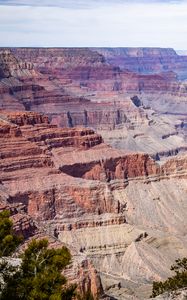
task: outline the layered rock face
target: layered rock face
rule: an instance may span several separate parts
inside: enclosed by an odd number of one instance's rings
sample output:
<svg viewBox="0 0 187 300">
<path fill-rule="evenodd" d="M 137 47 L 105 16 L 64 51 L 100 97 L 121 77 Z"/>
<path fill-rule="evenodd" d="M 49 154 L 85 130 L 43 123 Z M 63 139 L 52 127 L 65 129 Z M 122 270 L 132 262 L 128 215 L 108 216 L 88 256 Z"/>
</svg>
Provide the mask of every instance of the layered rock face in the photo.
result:
<svg viewBox="0 0 187 300">
<path fill-rule="evenodd" d="M 75 149 L 86 149 L 102 143 L 102 138 L 92 130 L 86 129 L 57 129 L 57 127 L 49 124 L 47 117 L 36 113 L 16 112 L 16 113 L 1 111 L 0 116 L 0 136 L 1 148 L 0 155 L 1 159 L 0 166 L 0 210 L 9 210 L 14 224 L 14 231 L 18 234 L 22 234 L 26 240 L 33 237 L 37 238 L 46 236 L 50 240 L 51 246 L 55 241 L 54 232 L 51 239 L 51 232 L 40 224 L 41 220 L 49 220 L 56 215 L 55 210 L 63 210 L 69 212 L 79 214 L 85 212 L 75 203 L 71 199 L 69 204 L 67 198 L 65 203 L 61 203 L 62 199 L 65 195 L 60 196 L 66 188 L 64 181 L 64 176 L 60 174 L 59 170 L 54 167 L 51 150 L 59 147 Z M 91 288 L 94 295 L 101 295 L 103 292 L 101 282 L 96 270 L 91 263 L 85 256 L 80 254 L 74 258 L 72 264 L 66 272 L 69 279 L 73 282 L 77 282 L 77 275 L 78 279 L 79 289 L 84 292 Z M 70 245 L 70 249 L 74 255 L 74 249 Z M 66 182 L 70 180 L 67 177 Z"/>
<path fill-rule="evenodd" d="M 11 50 L 10 50 L 4 49 L 6 50 L 0 50 L 0 79 L 5 78 L 13 77 L 30 76 L 34 76 L 35 74 L 32 63 L 23 62 L 22 60 L 18 61 L 14 55 L 12 54 Z"/>
<path fill-rule="evenodd" d="M 187 65 L 187 58 L 183 52 L 180 57 L 173 49 L 161 48 L 93 48 L 93 50 L 98 52 L 103 55 L 110 64 L 120 66 L 120 68 L 129 70 L 140 73 L 156 73 L 160 72 L 173 71 L 177 73 L 181 78 L 187 75 L 186 71 Z"/>
<path fill-rule="evenodd" d="M 178 57 L 174 51 L 170 49 L 84 49 L 23 49 L 1 50 L 0 65 L 0 201 L 2 208 L 7 208 L 11 211 L 16 231 L 27 237 L 47 235 L 55 243 L 54 235 L 58 232 L 58 239 L 70 247 L 73 257 L 73 264 L 66 274 L 73 280 L 79 279 L 81 291 L 92 288 L 94 295 L 102 295 L 102 286 L 107 294 L 117 299 L 144 299 L 149 298 L 152 280 L 161 280 L 171 275 L 169 268 L 176 258 L 187 255 L 186 223 L 187 161 L 185 153 L 187 148 L 186 119 L 186 83 L 178 80 L 182 63 L 185 69 L 185 58 Z M 116 60 L 124 56 L 130 69 L 114 64 L 112 58 Z M 143 64 L 142 69 L 134 71 L 137 63 Z M 117 149 L 112 148 L 102 141 L 106 142 Z M 117 288 L 120 282 L 121 289 Z"/>
<path fill-rule="evenodd" d="M 2 201 L 2 198 L 0 198 L 0 212 L 5 210 L 10 211 L 11 216 L 10 217 L 13 222 L 13 229 L 16 234 L 19 235 L 23 236 L 25 239 L 29 237 L 32 237 L 37 234 L 38 230 L 33 218 L 26 213 L 26 207 L 23 205 L 18 203 L 12 204 L 10 204 L 7 202 Z"/>
<path fill-rule="evenodd" d="M 175 69 L 178 67 L 178 63 L 181 62 L 181 67 L 186 71 L 187 58 L 184 56 L 178 56 L 173 49 L 141 48 L 94 48 L 90 49 L 78 48 L 45 49 L 35 48 L 29 49 L 17 48 L 12 50 L 15 56 L 23 60 L 32 62 L 36 70 L 46 75 L 50 75 L 50 79 L 58 78 L 62 84 L 71 85 L 73 82 L 73 89 L 79 88 L 83 94 L 86 88 L 97 90 L 118 91 L 122 90 L 127 92 L 154 91 L 162 90 L 167 92 L 169 88 L 176 92 L 180 89 L 179 85 L 176 81 Z M 119 58 L 128 65 L 121 69 L 121 66 L 119 62 L 110 63 L 109 58 Z M 150 74 L 146 76 L 147 72 L 141 71 L 141 67 L 150 70 Z M 136 61 L 132 62 L 133 58 Z"/>
<path fill-rule="evenodd" d="M 62 126 L 66 126 L 71 127 L 79 125 L 90 126 L 96 127 L 98 125 L 107 127 L 111 126 L 111 128 L 127 119 L 124 112 L 131 102 L 124 106 L 114 104 L 114 101 L 108 101 L 107 110 L 106 114 L 102 113 L 105 105 L 98 103 L 93 103 L 84 95 L 82 98 L 80 85 L 85 86 L 80 80 L 99 80 L 104 76 L 105 79 L 115 76 L 116 71 L 106 65 L 102 56 L 96 52 L 94 53 L 87 49 L 72 49 L 71 51 L 68 49 L 20 49 L 16 49 L 17 58 L 18 57 L 32 62 L 37 71 L 34 77 L 31 73 L 16 74 L 14 70 L 21 70 L 17 60 L 10 50 L 2 50 L 1 60 L 2 68 L 2 73 L 5 65 L 8 69 L 7 74 L 1 81 L 1 98 L 0 103 L 3 108 L 17 110 L 24 109 L 48 113 L 53 122 Z M 79 97 L 68 88 L 66 84 L 71 84 L 73 82 L 72 87 L 76 89 L 76 84 L 79 91 Z M 141 116 L 141 112 L 137 110 L 134 113 Z"/>
<path fill-rule="evenodd" d="M 112 220 L 109 224 L 107 220 L 108 216 L 102 219 L 103 208 L 100 206 L 99 214 L 99 218 L 94 217 L 94 223 L 91 217 L 86 219 L 84 224 L 80 222 L 71 225 L 68 230 L 59 222 L 60 239 L 69 245 L 73 244 L 81 251 L 83 251 L 91 258 L 100 274 L 104 287 L 108 294 L 118 299 L 148 299 L 151 292 L 151 282 L 154 280 L 162 280 L 171 275 L 170 266 L 177 257 L 187 256 L 186 248 L 187 244 L 186 235 L 186 169 L 186 157 L 179 158 L 181 159 L 168 161 L 165 165 L 159 166 L 152 161 L 148 164 L 147 173 L 137 170 L 137 174 L 132 172 L 128 179 L 113 179 L 109 182 L 105 172 L 102 170 L 95 168 L 96 163 L 92 165 L 92 172 L 97 178 L 96 180 L 93 175 L 88 177 L 91 188 L 95 179 L 98 184 L 100 179 L 106 182 L 105 202 L 108 203 L 107 199 L 112 199 L 112 202 L 116 203 L 116 213 L 125 217 L 125 223 L 116 223 L 113 212 Z M 128 159 L 134 161 L 134 168 L 137 169 L 136 162 L 133 155 L 129 154 Z M 146 166 L 144 155 L 139 155 L 139 159 Z M 120 281 L 122 287 L 119 291 L 118 285 Z M 50 223 L 53 227 L 57 220 Z M 74 175 L 77 176 L 74 164 Z M 80 197 L 84 197 L 79 189 Z M 113 168 L 115 171 L 115 158 Z M 80 169 L 79 165 L 76 166 Z"/>
<path fill-rule="evenodd" d="M 177 76 L 173 71 L 182 57 L 178 56 L 173 49 L 146 48 L 94 49 L 83 48 L 77 49 L 60 48 L 56 49 L 24 48 L 1 50 L 1 58 L 2 64 L 8 66 L 10 70 L 19 69 L 19 72 L 9 72 L 9 76 L 0 80 L 0 106 L 5 109 L 12 110 L 30 110 L 47 114 L 52 123 L 62 127 L 69 127 L 80 126 L 89 127 L 99 130 L 106 142 L 120 149 L 126 149 L 147 152 L 155 158 L 161 158 L 165 156 L 174 155 L 182 151 L 186 151 L 186 140 L 185 127 L 181 127 L 186 121 L 186 83 L 178 81 Z M 152 73 L 138 71 L 134 73 L 131 68 L 129 71 L 120 69 L 119 65 L 113 65 L 107 60 L 114 56 L 123 56 L 127 61 L 133 59 L 144 60 L 142 64 L 144 68 L 148 68 L 148 61 L 153 67 Z M 32 70 L 26 71 L 20 62 L 25 61 L 32 66 Z M 170 65 L 166 71 L 162 69 L 162 61 Z M 157 65 L 155 60 L 160 62 L 159 71 L 154 70 Z M 138 99 L 138 106 L 133 99 Z M 166 133 L 163 139 L 162 130 Z M 185 57 L 183 65 L 185 69 Z"/>
<path fill-rule="evenodd" d="M 13 94 L 26 108 L 50 113 L 51 106 L 55 115 L 61 105 L 65 103 L 65 113 L 69 112 L 73 113 L 74 125 L 85 123 L 84 110 L 87 110 L 88 114 L 95 111 L 91 105 L 86 101 L 87 97 L 94 102 L 99 102 L 104 101 L 102 93 L 98 95 L 98 91 L 114 93 L 106 95 L 108 102 L 114 103 L 114 97 L 120 93 L 140 94 L 145 93 L 147 95 L 154 93 L 165 93 L 165 100 L 169 93 L 173 96 L 182 98 L 185 94 L 186 88 L 176 80 L 176 75 L 171 72 L 165 72 L 159 75 L 140 75 L 133 73 L 131 69 L 128 71 L 121 71 L 118 64 L 112 66 L 107 63 L 107 51 L 115 54 L 116 49 L 103 49 L 104 55 L 99 54 L 97 49 L 93 50 L 87 49 L 30 49 L 18 48 L 20 49 L 5 50 L 1 50 L 2 54 L 1 57 L 2 65 L 10 65 L 8 69 L 18 69 L 18 60 L 16 60 L 12 53 L 20 60 L 33 63 L 35 72 L 25 72 L 23 67 L 21 70 L 19 64 L 19 72 L 8 72 L 15 78 L 22 77 L 22 84 L 19 82 L 9 78 L 4 89 L 8 85 L 13 88 Z M 170 57 L 178 57 L 174 51 L 165 49 L 149 49 L 151 50 L 134 49 L 141 57 L 153 59 L 157 57 L 160 61 L 161 57 L 170 59 Z M 27 90 L 27 98 L 25 98 L 25 93 L 21 93 L 21 87 Z M 102 123 L 96 115 L 95 124 Z M 103 107 L 98 105 L 96 110 L 102 111 Z M 133 54 L 125 54 L 129 60 Z M 78 106 L 80 111 L 79 116 L 76 116 Z M 125 48 L 118 52 L 129 52 Z M 40 77 L 39 85 L 35 78 Z M 78 95 L 84 98 L 77 98 Z M 93 96 L 97 90 L 97 95 Z M 145 96 L 145 101 L 149 98 Z M 59 111 L 58 116 L 60 112 L 64 113 L 64 111 Z M 146 62 L 142 65 L 146 66 Z M 44 102 L 48 107 L 44 106 Z M 66 115 L 66 123 L 68 119 Z M 9 54 L 7 58 L 7 51 Z M 125 99 L 123 96 L 123 103 Z M 87 121 L 89 123 L 89 117 Z"/>
<path fill-rule="evenodd" d="M 18 112 L 14 113 L 1 111 L 0 135 L 1 145 L 1 152 L 0 175 L 1 180 L 0 189 L 1 208 L 11 209 L 16 231 L 28 236 L 46 236 L 55 238 L 55 232 L 58 232 L 58 239 L 69 247 L 73 255 L 73 265 L 65 272 L 74 283 L 78 278 L 80 282 L 79 287 L 83 291 L 89 288 L 93 291 L 94 295 L 102 295 L 102 284 L 108 296 L 113 296 L 117 299 L 129 299 L 132 295 L 138 299 L 145 299 L 149 297 L 151 281 L 156 280 L 161 280 L 170 275 L 169 268 L 175 258 L 187 255 L 186 226 L 186 194 L 187 160 L 185 155 L 159 165 L 151 158 L 147 154 L 121 151 L 113 149 L 103 143 L 102 138 L 91 129 L 75 128 L 71 129 L 59 128 L 50 124 L 47 117 L 31 112 Z M 121 287 L 120 292 L 117 286 L 120 281 Z"/>
</svg>

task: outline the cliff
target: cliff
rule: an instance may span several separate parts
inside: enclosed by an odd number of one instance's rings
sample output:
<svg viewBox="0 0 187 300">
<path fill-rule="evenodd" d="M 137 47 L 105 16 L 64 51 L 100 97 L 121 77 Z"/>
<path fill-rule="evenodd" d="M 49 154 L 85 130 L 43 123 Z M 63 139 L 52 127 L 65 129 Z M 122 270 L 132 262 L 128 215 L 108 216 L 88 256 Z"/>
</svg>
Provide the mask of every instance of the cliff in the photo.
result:
<svg viewBox="0 0 187 300">
<path fill-rule="evenodd" d="M 117 66 L 111 66 L 107 61 L 107 57 L 123 55 L 128 59 L 135 58 L 149 59 L 155 67 L 154 59 L 167 59 L 172 61 L 180 58 L 172 49 L 146 48 L 93 49 L 83 48 L 78 49 L 58 48 L 43 49 L 39 48 L 18 48 L 14 49 L 1 50 L 1 63 L 7 74 L 0 82 L 0 107 L 9 110 L 31 110 L 40 113 L 46 113 L 52 123 L 62 127 L 82 126 L 95 128 L 101 132 L 106 142 L 120 149 L 124 149 L 148 152 L 153 157 L 159 159 L 165 156 L 174 155 L 181 151 L 185 151 L 187 147 L 185 136 L 185 130 L 176 130 L 175 123 L 180 122 L 181 114 L 186 114 L 186 88 L 185 83 L 178 82 L 176 75 L 173 71 L 157 74 L 141 74 L 130 71 L 122 70 Z M 160 117 L 157 112 L 172 114 L 170 119 L 166 116 Z M 136 105 L 132 100 L 136 98 L 141 105 Z M 54 140 L 57 145 L 62 142 Z M 164 139 L 161 131 L 165 132 Z M 183 116 L 181 123 L 185 121 Z M 103 50 L 103 54 L 98 53 Z M 26 68 L 30 72 L 25 72 Z"/>
<path fill-rule="evenodd" d="M 102 55 L 95 49 L 21 49 L 4 50 L 1 57 L 0 102 L 0 200 L 2 207 L 13 208 L 12 218 L 17 232 L 22 232 L 26 238 L 44 234 L 52 239 L 51 243 L 55 245 L 54 232 L 58 231 L 58 243 L 63 242 L 70 247 L 75 261 L 73 269 L 68 272 L 72 280 L 80 279 L 80 289 L 91 287 L 95 295 L 102 290 L 99 277 L 106 293 L 118 299 L 133 298 L 144 299 L 148 297 L 152 280 L 161 280 L 168 276 L 170 266 L 177 257 L 187 256 L 186 231 L 186 193 L 187 159 L 185 154 L 186 148 L 186 83 L 179 81 L 179 73 L 185 68 L 185 57 L 178 57 L 173 50 L 147 49 L 128 49 L 112 50 L 104 49 Z M 113 64 L 109 59 L 119 59 L 119 54 L 129 68 Z M 121 150 L 114 149 L 104 143 L 102 136 L 107 143 Z M 141 68 L 134 72 L 132 68 Z M 160 161 L 156 162 L 150 155 Z M 117 286 L 121 283 L 121 291 Z M 99 133 L 94 132 L 95 127 Z M 38 232 L 39 227 L 43 232 Z"/>
<path fill-rule="evenodd" d="M 47 117 L 33 112 L 11 112 L 1 111 L 0 118 L 0 134 L 1 150 L 0 155 L 1 159 L 0 166 L 0 210 L 10 210 L 11 216 L 14 226 L 13 228 L 16 233 L 23 235 L 27 243 L 33 236 L 36 238 L 48 237 L 51 246 L 56 244 L 54 233 L 49 232 L 45 227 L 40 225 L 41 219 L 50 220 L 54 215 L 54 205 L 58 198 L 57 193 L 59 196 L 62 191 L 57 185 L 55 193 L 56 178 L 62 186 L 64 178 L 59 173 L 58 169 L 54 169 L 50 149 L 58 147 L 70 147 L 78 149 L 85 149 L 102 142 L 102 138 L 95 134 L 93 130 L 85 129 L 57 129 L 57 127 L 49 124 Z M 91 288 L 94 295 L 101 295 L 103 292 L 101 282 L 96 270 L 90 261 L 83 256 L 79 255 L 74 258 L 72 264 L 66 272 L 69 280 L 77 283 L 81 292 L 85 292 Z M 74 253 L 74 249 L 70 246 L 70 250 Z M 60 246 L 61 242 L 58 242 L 56 247 Z M 21 188 L 22 192 L 18 189 Z"/>
<path fill-rule="evenodd" d="M 1 111 L 0 134 L 1 150 L 0 175 L 1 180 L 0 189 L 1 208 L 11 210 L 15 231 L 23 234 L 27 238 L 34 236 L 49 236 L 52 244 L 56 241 L 53 233 L 58 232 L 58 239 L 69 247 L 73 255 L 73 263 L 67 274 L 73 282 L 78 280 L 81 291 L 91 288 L 95 295 L 102 294 L 102 284 L 106 292 L 107 286 L 111 287 L 109 294 L 115 296 L 117 292 L 116 287 L 120 280 L 125 295 L 131 293 L 137 296 L 139 284 L 144 291 L 140 293 L 143 300 L 148 296 L 149 286 L 152 280 L 163 279 L 169 274 L 169 267 L 175 258 L 186 254 L 186 243 L 182 237 L 186 230 L 186 213 L 185 206 L 186 192 L 187 161 L 186 156 L 177 157 L 159 165 L 145 153 L 126 152 L 113 149 L 103 143 L 102 138 L 91 129 L 75 128 L 59 128 L 49 123 L 48 118 L 37 113 L 29 112 L 14 112 Z M 163 258 L 158 266 L 157 257 Z"/>
<path fill-rule="evenodd" d="M 19 61 L 12 53 L 10 49 L 6 49 L 4 50 L 0 50 L 0 79 L 12 77 L 33 76 L 37 74 L 34 72 L 32 63 L 23 62 L 22 60 Z"/>
<path fill-rule="evenodd" d="M 22 197 L 23 202 L 27 204 L 27 209 L 42 217 L 42 212 L 44 218 L 53 217 L 57 210 L 58 205 L 66 205 L 69 210 L 73 209 L 72 200 L 82 209 L 79 211 L 80 217 L 84 210 L 88 212 L 94 212 L 94 210 L 99 210 L 104 213 L 114 213 L 119 210 L 119 203 L 114 201 L 109 192 L 107 198 L 108 203 L 103 202 L 102 197 L 108 183 L 122 180 L 127 185 L 132 181 L 142 179 L 148 181 L 158 181 L 169 176 L 174 177 L 185 178 L 186 174 L 186 157 L 184 156 L 169 160 L 160 166 L 146 154 L 142 153 L 138 153 L 126 152 L 113 149 L 103 143 L 102 137 L 97 134 L 91 129 L 75 128 L 71 129 L 58 128 L 54 125 L 49 124 L 47 117 L 35 113 L 29 112 L 9 113 L 11 112 L 1 111 L 0 136 L 2 146 L 1 151 L 1 155 L 0 172 L 2 181 L 9 185 L 12 191 L 11 202 Z M 38 175 L 37 188 L 34 190 L 35 182 L 35 178 L 31 178 L 37 169 Z M 16 177 L 23 182 L 15 190 L 16 184 Z M 48 211 L 47 206 L 48 200 L 52 209 Z M 42 202 L 39 207 L 37 203 L 42 196 Z M 93 201 L 94 194 L 97 194 L 96 201 Z M 100 188 L 95 189 L 99 181 Z M 65 200 L 68 192 L 70 198 Z M 64 191 L 65 196 L 58 194 Z M 82 186 L 77 183 L 82 181 Z M 92 185 L 89 184 L 91 179 Z M 68 201 L 72 204 L 69 206 Z M 29 167 L 31 169 L 28 174 Z M 59 184 L 57 187 L 55 182 Z M 58 200 L 56 204 L 56 196 Z"/>
<path fill-rule="evenodd" d="M 116 65 L 123 69 L 129 70 L 140 73 L 146 73 L 144 74 L 163 72 L 169 71 L 173 71 L 177 73 L 181 77 L 186 76 L 187 58 L 185 55 L 181 56 L 176 53 L 174 49 L 170 48 L 91 48 L 101 54 L 105 57 L 106 61 L 112 65 Z"/>
</svg>

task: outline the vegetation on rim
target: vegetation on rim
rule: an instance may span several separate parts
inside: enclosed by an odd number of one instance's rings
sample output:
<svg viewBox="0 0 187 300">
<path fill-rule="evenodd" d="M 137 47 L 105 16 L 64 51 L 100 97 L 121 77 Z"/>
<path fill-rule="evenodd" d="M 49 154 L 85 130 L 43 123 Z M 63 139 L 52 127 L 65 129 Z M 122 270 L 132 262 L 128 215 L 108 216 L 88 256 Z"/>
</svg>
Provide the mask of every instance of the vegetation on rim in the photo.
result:
<svg viewBox="0 0 187 300">
<path fill-rule="evenodd" d="M 174 292 L 179 289 L 187 287 L 187 258 L 182 258 L 184 259 L 177 259 L 175 265 L 171 266 L 171 270 L 175 272 L 175 274 L 173 277 L 169 277 L 166 281 L 162 282 L 153 282 L 153 286 L 151 298 L 152 296 L 153 298 L 165 292 Z"/>
<path fill-rule="evenodd" d="M 71 262 L 71 256 L 69 250 L 65 247 L 57 249 L 49 248 L 48 241 L 47 239 L 35 240 L 35 239 L 31 241 L 27 248 L 21 256 L 20 266 L 15 266 L 10 263 L 11 259 L 11 255 L 22 240 L 22 238 L 16 236 L 13 232 L 13 226 L 12 222 L 9 218 L 10 214 L 6 211 L 0 212 L 0 276 L 1 274 L 0 283 L 0 300 L 61 300 L 65 299 L 69 300 L 77 298 L 83 300 L 92 300 L 94 299 L 90 291 L 82 297 L 77 295 L 76 290 L 76 285 L 68 284 L 66 279 L 62 274 L 63 269 Z"/>
</svg>

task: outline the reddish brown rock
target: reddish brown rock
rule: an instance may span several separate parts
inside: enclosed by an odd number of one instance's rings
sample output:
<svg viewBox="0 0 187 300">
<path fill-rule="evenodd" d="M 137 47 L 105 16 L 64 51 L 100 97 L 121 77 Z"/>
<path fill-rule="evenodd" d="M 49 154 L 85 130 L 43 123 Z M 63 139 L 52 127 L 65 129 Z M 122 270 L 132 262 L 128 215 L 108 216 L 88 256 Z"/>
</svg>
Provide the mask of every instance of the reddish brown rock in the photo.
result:
<svg viewBox="0 0 187 300">
<path fill-rule="evenodd" d="M 121 147 L 122 151 L 115 150 L 101 142 L 103 138 L 91 129 L 79 127 L 71 128 L 80 125 L 103 130 L 108 134 L 118 134 L 119 140 L 127 139 L 130 145 L 129 149 L 136 149 L 136 141 L 143 138 L 146 151 L 152 148 L 154 143 L 151 139 L 159 132 L 160 140 L 155 139 L 157 143 L 156 154 L 177 154 L 179 149 L 185 150 L 185 144 L 181 143 L 182 130 L 185 131 L 185 116 L 175 123 L 176 119 L 170 119 L 155 113 L 150 106 L 158 111 L 181 113 L 186 114 L 186 84 L 180 82 L 170 68 L 174 68 L 176 72 L 181 71 L 186 59 L 180 58 L 171 50 L 164 51 L 156 49 L 149 50 L 143 49 L 125 50 L 114 56 L 125 55 L 124 63 L 133 69 L 126 70 L 112 65 L 108 52 L 101 55 L 91 49 L 16 49 L 13 54 L 5 50 L 1 56 L 0 107 L 7 111 L 0 111 L 0 201 L 4 207 L 20 206 L 12 214 L 16 231 L 21 232 L 27 237 L 34 235 L 51 237 L 50 243 L 55 247 L 54 230 L 59 231 L 59 238 L 69 246 L 74 258 L 82 252 L 83 257 L 74 265 L 74 271 L 69 271 L 69 278 L 80 281 L 80 291 L 91 288 L 95 295 L 102 291 L 98 275 L 93 265 L 98 269 L 105 283 L 117 286 L 119 280 L 137 296 L 140 282 L 144 284 L 147 280 L 164 277 L 163 264 L 158 262 L 158 258 L 164 257 L 163 261 L 165 268 L 180 255 L 186 255 L 186 245 L 184 239 L 186 232 L 186 156 L 178 157 L 158 164 L 146 154 L 126 151 L 127 147 Z M 35 231 L 32 221 L 42 229 L 43 233 Z M 47 113 L 48 119 L 39 113 Z M 58 128 L 55 124 L 70 128 Z M 163 72 L 164 67 L 168 67 L 168 72 Z M 166 147 L 160 147 L 168 140 Z M 92 264 L 85 256 L 91 257 Z M 37 111 L 27 113 L 23 110 Z M 142 61 L 147 63 L 141 68 Z M 28 63 L 22 64 L 23 59 Z M 134 69 L 141 69 L 135 73 Z M 148 74 L 156 71 L 157 74 Z"/>
<path fill-rule="evenodd" d="M 178 174 L 176 173 L 180 174 L 180 172 L 182 177 L 183 173 L 185 176 L 185 172 L 187 168 L 187 161 L 186 156 L 179 156 L 179 157 L 168 160 L 166 163 L 161 166 L 161 173 L 165 174 L 163 175 Z"/>
<path fill-rule="evenodd" d="M 92 263 L 87 259 L 83 258 L 80 255 L 77 260 L 73 260 L 73 261 L 72 265 L 68 268 L 66 269 L 64 273 L 67 278 L 69 278 L 70 282 L 78 284 L 78 289 L 81 294 L 85 294 L 87 291 L 91 291 L 93 295 L 96 299 L 102 295 L 104 294 L 103 289 L 99 275 Z"/>
<path fill-rule="evenodd" d="M 2 211 L 6 210 L 10 212 L 11 217 L 10 217 L 13 223 L 13 229 L 16 234 L 21 236 L 25 238 L 26 239 L 35 235 L 38 231 L 38 229 L 32 217 L 28 215 L 26 211 L 26 207 L 22 204 L 20 203 L 16 204 L 3 203 L 0 198 L 0 211 Z"/>
<path fill-rule="evenodd" d="M 74 262 L 67 274 L 68 278 L 79 283 L 80 291 L 91 289 L 95 296 L 102 293 L 102 286 L 95 265 L 102 272 L 115 276 L 118 268 L 118 257 L 124 256 L 126 249 L 131 242 L 137 243 L 147 239 L 147 234 L 140 232 L 138 228 L 135 233 L 132 227 L 137 226 L 160 230 L 178 233 L 183 229 L 185 210 L 181 213 L 179 220 L 180 202 L 183 206 L 183 196 L 187 174 L 186 156 L 178 157 L 159 165 L 145 153 L 126 152 L 113 149 L 102 142 L 102 138 L 91 129 L 75 128 L 58 128 L 54 125 L 49 124 L 46 118 L 37 114 L 22 112 L 12 113 L 1 111 L 0 136 L 1 147 L 0 174 L 0 199 L 3 209 L 7 208 L 11 210 L 15 231 L 21 233 L 27 238 L 41 236 L 52 237 L 52 246 L 56 245 L 54 237 L 55 229 L 59 234 L 59 238 L 67 244 L 72 253 Z M 139 257 L 144 257 L 141 261 L 140 270 L 144 265 L 144 260 L 147 249 L 153 254 L 154 261 L 157 254 L 146 246 L 134 247 L 138 273 L 139 271 Z M 164 207 L 166 202 L 173 201 L 170 210 Z M 121 263 L 122 267 L 119 276 L 124 276 L 125 266 Z M 83 235 L 87 233 L 86 238 L 75 239 L 77 234 Z M 175 186 L 180 197 L 181 201 L 176 201 Z M 148 275 L 151 279 L 152 271 L 150 262 Z M 129 276 L 136 276 L 129 266 Z M 163 189 L 163 200 L 160 194 Z M 86 249 L 80 252 L 81 246 Z M 86 258 L 86 253 L 92 260 Z M 176 179 L 177 185 L 172 184 Z M 172 207 L 176 208 L 172 212 Z"/>
<path fill-rule="evenodd" d="M 19 126 L 29 125 L 44 124 L 49 124 L 49 121 L 47 116 L 35 113 L 36 112 L 25 112 L 27 113 L 21 112 L 13 112 L 0 110 L 0 118 L 6 120 L 11 123 L 15 124 Z"/>
<path fill-rule="evenodd" d="M 15 58 L 15 57 L 10 49 L 3 49 L 1 50 L 0 51 L 0 79 L 3 78 L 7 78 L 11 76 L 15 76 L 13 77 L 20 76 L 18 77 L 25 76 L 32 76 L 36 74 L 33 69 L 33 67 L 32 63 L 22 62 L 22 60 L 19 61 L 19 60 Z"/>
<path fill-rule="evenodd" d="M 124 187 L 131 180 L 142 178 L 148 181 L 157 178 L 156 180 L 168 174 L 179 176 L 185 176 L 186 168 L 185 160 L 177 162 L 177 160 L 171 161 L 160 167 L 146 154 L 125 153 L 121 151 L 114 150 L 106 145 L 102 144 L 102 138 L 89 129 L 60 129 L 47 123 L 45 117 L 28 113 L 21 113 L 12 115 L 4 113 L 4 117 L 12 119 L 14 122 L 21 123 L 22 126 L 15 125 L 7 121 L 2 121 L 9 127 L 8 136 L 6 130 L 2 131 L 1 140 L 3 146 L 1 150 L 0 175 L 3 183 L 9 191 L 11 196 L 9 200 L 12 202 L 22 202 L 27 207 L 27 212 L 38 220 L 51 220 L 58 214 L 62 214 L 65 218 L 72 217 L 79 217 L 86 213 L 92 213 L 96 211 L 100 213 L 118 213 L 120 210 L 118 201 L 114 200 L 112 194 L 112 188 L 107 183 L 117 180 L 124 180 Z M 10 127 L 19 131 L 19 135 L 10 136 Z M 22 125 L 22 119 L 29 124 L 29 125 Z M 30 126 L 30 122 L 34 120 L 36 124 Z M 88 182 L 92 179 L 92 185 Z"/>
<path fill-rule="evenodd" d="M 61 149 L 57 149 L 53 151 L 55 164 L 58 165 L 61 171 L 71 176 L 93 180 L 107 181 L 109 182 L 116 179 L 127 179 L 139 177 L 145 177 L 153 175 L 159 174 L 159 166 L 155 162 L 148 154 L 140 153 L 126 152 L 113 149 L 104 145 L 99 145 L 89 150 L 85 153 L 81 151 L 69 154 Z M 80 164 L 78 161 L 81 160 Z"/>
<path fill-rule="evenodd" d="M 180 74 L 184 72 L 185 73 L 187 62 L 187 57 L 183 55 L 184 56 L 178 56 L 174 49 L 168 48 L 93 48 L 105 57 L 106 61 L 113 65 L 119 65 L 122 69 L 126 69 L 140 73 L 155 73 L 164 71 L 174 71 Z"/>
<path fill-rule="evenodd" d="M 165 104 L 168 111 L 172 111 L 180 97 L 182 105 L 176 109 L 178 113 L 184 112 L 186 105 L 182 103 L 186 94 L 185 84 L 178 82 L 175 73 L 170 71 L 166 72 L 162 72 L 165 67 L 171 61 L 174 66 L 180 59 L 172 49 L 103 49 L 103 56 L 97 52 L 102 49 L 66 49 L 15 48 L 17 49 L 1 50 L 1 56 L 0 61 L 10 69 L 15 65 L 19 72 L 10 72 L 9 76 L 1 80 L 0 85 L 0 108 L 12 110 L 21 110 L 25 109 L 47 114 L 52 122 L 62 127 L 85 126 L 89 126 L 98 129 L 103 129 L 112 130 L 119 127 L 119 125 L 132 126 L 137 122 L 144 123 L 148 122 L 145 111 L 141 108 L 135 107 L 127 96 L 139 95 L 145 106 L 157 107 L 160 111 L 165 111 Z M 162 73 L 158 74 L 146 74 L 149 72 L 139 72 L 135 73 L 133 69 L 121 70 L 118 65 L 112 66 L 107 63 L 108 55 L 118 57 L 118 55 L 124 55 L 126 60 L 139 59 L 147 60 L 147 64 L 152 64 L 153 71 L 156 65 L 155 61 L 162 66 L 157 69 Z M 19 60 L 33 63 L 33 70 L 28 72 L 24 65 Z M 151 101 L 152 94 L 156 97 L 157 93 L 162 93 L 163 100 L 158 99 L 156 105 Z M 172 100 L 172 106 L 168 97 L 168 92 Z M 163 59 L 163 65 L 159 62 Z"/>
</svg>

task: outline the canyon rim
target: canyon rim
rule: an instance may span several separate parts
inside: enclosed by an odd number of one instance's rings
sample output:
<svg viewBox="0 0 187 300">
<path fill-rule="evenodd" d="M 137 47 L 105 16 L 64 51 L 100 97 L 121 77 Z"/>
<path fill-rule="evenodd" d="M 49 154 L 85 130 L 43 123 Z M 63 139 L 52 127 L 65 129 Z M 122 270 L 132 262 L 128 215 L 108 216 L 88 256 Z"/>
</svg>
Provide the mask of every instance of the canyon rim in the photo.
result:
<svg viewBox="0 0 187 300">
<path fill-rule="evenodd" d="M 125 1 L 58 1 L 54 4 L 50 1 L 36 1 L 0 1 L 0 15 L 2 26 L 0 30 L 0 124 L 0 211 L 10 211 L 14 232 L 24 237 L 23 244 L 14 256 L 34 238 L 39 239 L 46 237 L 49 241 L 50 247 L 58 248 L 64 245 L 70 250 L 72 257 L 71 264 L 65 269 L 64 274 L 70 283 L 75 283 L 80 293 L 85 294 L 90 291 L 94 299 L 117 300 L 138 300 L 149 299 L 152 291 L 153 281 L 164 281 L 174 273 L 169 269 L 176 259 L 187 257 L 187 53 L 184 38 L 187 16 L 187 6 L 185 1 Z M 164 294 L 155 299 L 187 299 L 187 287 L 174 295 Z"/>
</svg>

